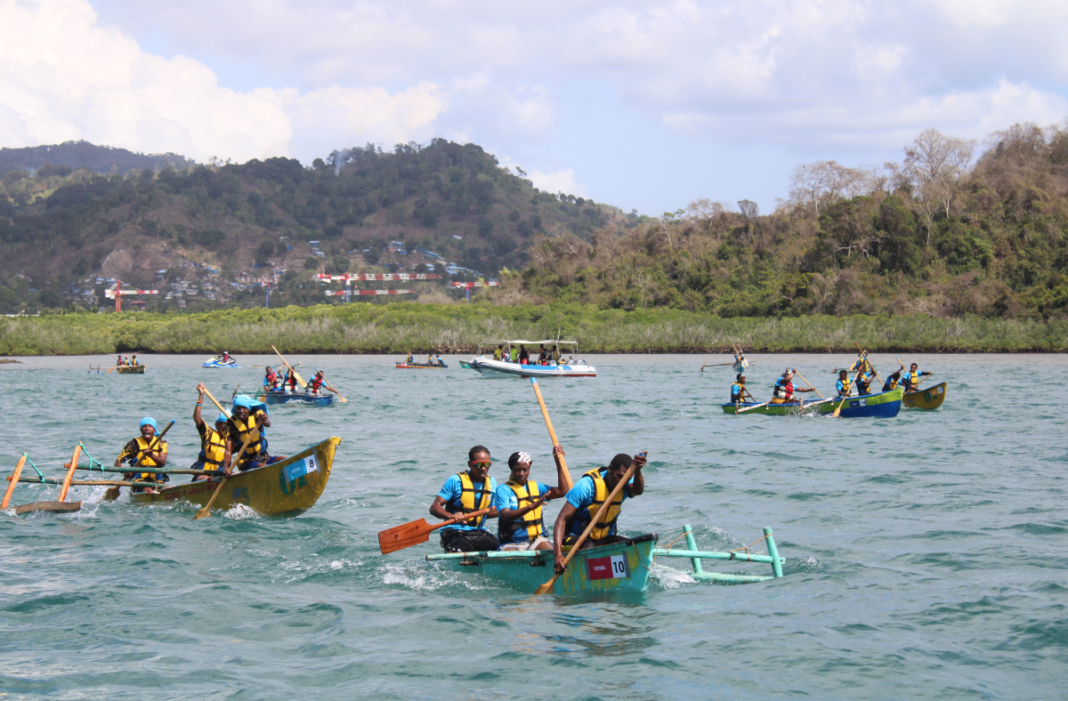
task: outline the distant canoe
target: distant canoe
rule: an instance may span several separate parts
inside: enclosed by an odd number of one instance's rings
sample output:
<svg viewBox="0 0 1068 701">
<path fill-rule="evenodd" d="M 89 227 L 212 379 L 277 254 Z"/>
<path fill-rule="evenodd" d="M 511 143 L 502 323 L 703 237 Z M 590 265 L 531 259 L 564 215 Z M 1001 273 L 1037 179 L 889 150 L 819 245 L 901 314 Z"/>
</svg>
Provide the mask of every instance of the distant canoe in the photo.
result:
<svg viewBox="0 0 1068 701">
<path fill-rule="evenodd" d="M 322 407 L 331 406 L 335 396 L 331 394 L 309 394 L 305 393 L 287 394 L 272 391 L 259 395 L 258 398 L 268 405 L 289 404 L 291 403 Z"/>
<path fill-rule="evenodd" d="M 648 578 L 652 564 L 652 551 L 658 539 L 657 534 L 646 534 L 619 543 L 581 550 L 570 562 L 566 572 L 555 581 L 553 594 L 568 594 L 584 590 L 603 590 L 612 589 L 643 591 L 647 588 Z M 441 563 L 454 571 L 480 575 L 506 583 L 531 594 L 553 576 L 553 550 L 535 551 L 507 551 L 452 553 L 426 556 L 428 561 Z"/>
<path fill-rule="evenodd" d="M 853 396 L 846 400 L 839 417 L 850 418 L 890 418 L 896 416 L 901 410 L 903 389 L 899 388 L 888 392 L 859 396 Z M 741 405 L 741 409 L 748 407 L 758 407 L 741 413 L 740 415 L 759 414 L 782 416 L 798 414 L 802 406 L 796 402 L 784 404 L 769 404 L 758 408 L 760 403 L 750 402 Z M 804 403 L 804 412 L 814 412 L 818 414 L 832 414 L 841 401 L 833 397 L 822 400 Z M 725 403 L 721 405 L 724 413 L 734 414 L 736 406 L 732 403 Z"/>
<path fill-rule="evenodd" d="M 396 369 L 445 369 L 449 366 L 445 364 L 422 364 L 418 363 L 396 362 Z"/>
<path fill-rule="evenodd" d="M 146 366 L 142 365 L 138 365 L 136 366 L 116 366 L 115 371 L 119 374 L 144 374 Z"/>
<path fill-rule="evenodd" d="M 240 368 L 236 360 L 232 357 L 224 364 L 219 357 L 215 357 L 206 361 L 201 366 L 205 368 Z"/>
<path fill-rule="evenodd" d="M 933 410 L 939 408 L 945 400 L 947 389 L 947 383 L 943 382 L 937 385 L 904 394 L 903 399 L 904 407 L 927 410 Z"/>
<path fill-rule="evenodd" d="M 332 437 L 280 462 L 252 470 L 236 473 L 227 480 L 213 507 L 223 511 L 242 503 L 255 511 L 270 516 L 297 515 L 311 508 L 322 494 L 329 478 L 336 449 L 342 439 Z M 218 485 L 218 480 L 208 480 L 167 487 L 154 494 L 143 493 L 131 494 L 131 502 L 139 504 L 162 503 L 184 501 L 200 506 L 207 505 Z"/>
</svg>

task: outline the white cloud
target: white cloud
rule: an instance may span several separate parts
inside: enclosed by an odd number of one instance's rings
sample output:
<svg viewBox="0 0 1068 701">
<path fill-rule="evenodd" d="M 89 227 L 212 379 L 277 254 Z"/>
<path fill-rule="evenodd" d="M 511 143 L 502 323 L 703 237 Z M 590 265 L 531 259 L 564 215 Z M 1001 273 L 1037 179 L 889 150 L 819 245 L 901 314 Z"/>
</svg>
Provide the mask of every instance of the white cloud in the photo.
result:
<svg viewBox="0 0 1068 701">
<path fill-rule="evenodd" d="M 536 170 L 529 171 L 527 177 L 540 190 L 554 194 L 562 193 L 589 198 L 588 192 L 585 187 L 577 181 L 574 170 L 569 168 L 552 171 L 547 173 Z"/>
<path fill-rule="evenodd" d="M 85 0 L 39 0 L 35 2 L 7 2 L 0 5 L 0 146 L 22 146 L 81 139 L 148 152 L 174 151 L 202 161 L 212 156 L 242 160 L 292 154 L 308 161 L 337 147 L 370 141 L 393 143 L 432 137 L 434 121 L 446 108 L 446 100 L 434 84 L 425 81 L 392 93 L 381 87 L 331 87 L 302 92 L 292 88 L 260 88 L 243 93 L 220 87 L 213 71 L 201 62 L 182 56 L 166 59 L 143 52 L 135 41 L 116 27 L 103 25 Z"/>
</svg>

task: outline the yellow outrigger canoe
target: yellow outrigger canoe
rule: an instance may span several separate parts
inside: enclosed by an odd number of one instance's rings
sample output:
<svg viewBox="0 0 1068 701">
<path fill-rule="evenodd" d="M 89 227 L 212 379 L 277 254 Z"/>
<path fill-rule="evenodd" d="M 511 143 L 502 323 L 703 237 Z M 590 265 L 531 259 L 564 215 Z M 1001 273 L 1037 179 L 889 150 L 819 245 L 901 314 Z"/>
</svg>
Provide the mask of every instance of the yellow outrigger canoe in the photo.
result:
<svg viewBox="0 0 1068 701">
<path fill-rule="evenodd" d="M 332 437 L 282 461 L 249 471 L 235 473 L 229 478 L 212 507 L 221 510 L 226 510 L 241 503 L 262 514 L 272 516 L 297 515 L 311 508 L 322 494 L 329 478 L 336 449 L 341 441 L 340 437 Z M 174 502 L 179 500 L 202 506 L 207 504 L 218 486 L 218 478 L 213 480 L 193 482 L 165 488 L 154 494 L 138 493 L 130 495 L 133 503 L 144 504 Z"/>
<path fill-rule="evenodd" d="M 937 385 L 904 394 L 903 399 L 904 407 L 928 410 L 934 410 L 941 406 L 946 397 L 947 389 L 947 383 L 943 382 Z"/>
</svg>

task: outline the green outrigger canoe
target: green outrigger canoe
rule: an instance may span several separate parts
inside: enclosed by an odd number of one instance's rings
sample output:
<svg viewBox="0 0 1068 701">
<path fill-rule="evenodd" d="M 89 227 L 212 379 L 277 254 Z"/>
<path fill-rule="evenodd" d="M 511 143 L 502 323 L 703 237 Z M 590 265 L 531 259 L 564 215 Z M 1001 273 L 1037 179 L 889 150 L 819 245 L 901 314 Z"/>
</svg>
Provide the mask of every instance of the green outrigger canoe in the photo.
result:
<svg viewBox="0 0 1068 701">
<path fill-rule="evenodd" d="M 877 417 L 890 418 L 895 416 L 900 412 L 904 391 L 902 387 L 891 391 L 859 396 L 852 396 L 846 400 L 840 413 L 840 417 L 849 418 Z M 740 408 L 739 415 L 748 414 L 759 414 L 779 416 L 790 415 L 797 415 L 801 413 L 832 414 L 841 401 L 837 398 L 827 398 L 820 400 L 802 403 L 796 402 L 780 404 L 770 404 L 762 405 L 751 402 L 742 404 L 738 407 L 732 403 L 721 404 L 724 414 L 733 414 Z"/>
<path fill-rule="evenodd" d="M 688 524 L 683 528 L 688 546 L 686 550 L 656 548 L 658 534 L 644 534 L 616 544 L 583 549 L 572 559 L 565 573 L 557 579 L 552 593 L 559 595 L 591 590 L 613 590 L 646 591 L 654 557 L 683 558 L 691 560 L 694 580 L 731 584 L 758 582 L 782 576 L 782 567 L 785 561 L 778 555 L 771 528 L 764 529 L 768 555 L 733 552 L 698 551 L 691 528 Z M 553 553 L 550 549 L 537 551 L 488 551 L 427 555 L 426 560 L 437 562 L 454 571 L 481 574 L 532 593 L 552 577 Z M 766 576 L 704 572 L 701 559 L 771 564 L 773 576 Z"/>
</svg>

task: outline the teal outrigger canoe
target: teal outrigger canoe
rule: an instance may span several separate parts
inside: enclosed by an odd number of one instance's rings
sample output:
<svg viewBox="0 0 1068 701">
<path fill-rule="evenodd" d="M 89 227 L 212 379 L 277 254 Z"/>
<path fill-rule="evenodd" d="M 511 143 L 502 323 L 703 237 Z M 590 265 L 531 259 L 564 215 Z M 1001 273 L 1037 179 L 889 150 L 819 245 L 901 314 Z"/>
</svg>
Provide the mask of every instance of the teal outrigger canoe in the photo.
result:
<svg viewBox="0 0 1068 701">
<path fill-rule="evenodd" d="M 845 400 L 839 417 L 850 418 L 892 418 L 900 412 L 904 391 L 902 387 L 891 391 L 859 396 L 853 396 Z M 753 402 L 740 404 L 740 414 L 759 414 L 779 416 L 799 414 L 803 412 L 812 412 L 820 415 L 833 413 L 841 401 L 837 398 L 829 398 L 801 404 L 797 402 L 761 405 Z M 724 413 L 735 414 L 736 406 L 732 403 L 725 403 L 721 405 Z M 747 411 L 747 407 L 754 407 Z"/>
<path fill-rule="evenodd" d="M 785 560 L 779 556 L 771 528 L 763 528 L 768 555 L 734 551 L 699 551 L 690 526 L 686 524 L 683 529 L 687 544 L 687 550 L 656 548 L 658 534 L 646 534 L 615 544 L 584 549 L 573 558 L 566 571 L 555 583 L 552 594 L 569 594 L 585 590 L 617 590 L 646 591 L 654 557 L 691 559 L 694 580 L 724 584 L 741 584 L 759 582 L 782 577 Z M 534 551 L 507 551 L 452 553 L 426 556 L 428 561 L 441 563 L 453 571 L 479 573 L 532 593 L 552 576 L 553 554 L 551 550 Z M 701 559 L 771 564 L 772 576 L 705 572 Z"/>
</svg>

